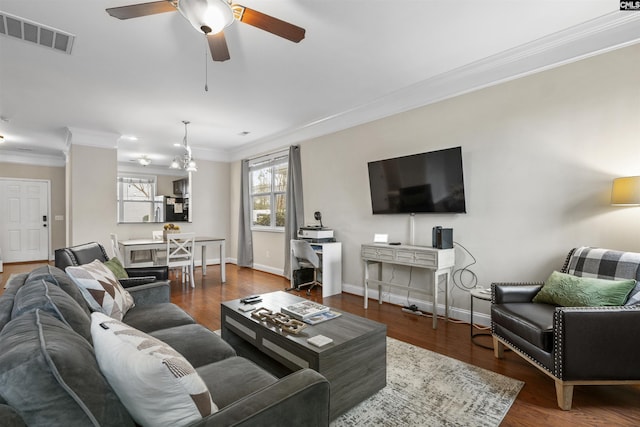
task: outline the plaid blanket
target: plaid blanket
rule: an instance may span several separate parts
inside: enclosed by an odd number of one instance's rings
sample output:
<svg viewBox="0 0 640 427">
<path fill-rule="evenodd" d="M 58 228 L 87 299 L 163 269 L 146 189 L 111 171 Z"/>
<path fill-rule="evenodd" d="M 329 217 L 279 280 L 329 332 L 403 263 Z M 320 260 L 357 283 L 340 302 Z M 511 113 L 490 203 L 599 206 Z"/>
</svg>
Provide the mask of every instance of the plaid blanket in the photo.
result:
<svg viewBox="0 0 640 427">
<path fill-rule="evenodd" d="M 584 247 L 580 247 L 575 249 L 569 261 L 566 273 L 581 277 L 588 277 L 613 280 L 625 280 L 632 279 L 637 281 L 636 286 L 631 292 L 628 300 L 625 305 L 632 305 L 640 303 L 640 253 L 618 251 L 599 248 Z"/>
</svg>

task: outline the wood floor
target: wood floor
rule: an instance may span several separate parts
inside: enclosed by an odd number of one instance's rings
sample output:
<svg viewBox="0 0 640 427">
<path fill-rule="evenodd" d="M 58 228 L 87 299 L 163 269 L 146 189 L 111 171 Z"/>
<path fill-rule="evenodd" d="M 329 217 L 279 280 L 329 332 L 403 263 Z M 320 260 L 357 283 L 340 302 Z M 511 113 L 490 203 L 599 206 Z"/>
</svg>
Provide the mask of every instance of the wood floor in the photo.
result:
<svg viewBox="0 0 640 427">
<path fill-rule="evenodd" d="M 338 309 L 384 323 L 388 326 L 388 336 L 404 341 L 525 382 L 524 386 L 503 422 L 502 426 L 565 426 L 569 425 L 586 426 L 640 426 L 640 386 L 575 386 L 572 411 L 562 411 L 556 406 L 555 390 L 553 381 L 521 358 L 509 351 L 503 360 L 494 359 L 493 351 L 471 344 L 469 324 L 439 321 L 437 330 L 431 329 L 431 319 L 402 312 L 398 306 L 370 301 L 368 310 L 363 310 L 363 297 L 344 293 L 323 300 L 320 292 L 314 292 L 310 298 Z M 227 264 L 227 281 L 224 285 L 220 283 L 219 266 L 209 266 L 205 278 L 201 274 L 200 268 L 196 270 L 196 289 L 186 288 L 176 281 L 172 281 L 171 301 L 182 307 L 201 323 L 213 330 L 220 329 L 220 302 L 249 295 L 281 290 L 290 285 L 287 280 L 279 276 Z M 29 271 L 39 265 L 38 263 L 4 265 L 4 273 L 0 274 L 1 292 L 10 274 Z M 490 337 L 479 337 L 485 340 L 490 345 Z M 307 297 L 303 291 L 300 296 Z"/>
</svg>

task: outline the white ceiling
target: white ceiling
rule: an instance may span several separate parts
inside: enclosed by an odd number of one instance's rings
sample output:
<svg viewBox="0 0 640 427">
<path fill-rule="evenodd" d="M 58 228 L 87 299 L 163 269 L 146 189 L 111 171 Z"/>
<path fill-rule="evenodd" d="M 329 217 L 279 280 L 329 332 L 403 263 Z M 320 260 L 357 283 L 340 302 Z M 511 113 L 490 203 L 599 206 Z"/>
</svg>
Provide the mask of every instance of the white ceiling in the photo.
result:
<svg viewBox="0 0 640 427">
<path fill-rule="evenodd" d="M 177 12 L 120 21 L 107 15 L 105 8 L 137 3 L 133 0 L 0 0 L 0 11 L 76 35 L 71 56 L 6 36 L 0 36 L 0 132 L 7 140 L 0 147 L 0 160 L 21 156 L 64 158 L 69 128 L 108 136 L 118 145 L 120 162 L 145 154 L 157 165 L 167 164 L 175 154 L 174 143 L 183 141 L 183 120 L 191 121 L 188 139 L 196 158 L 226 161 L 304 140 L 547 68 L 640 41 L 640 13 L 619 11 L 618 0 L 403 0 L 245 0 L 241 4 L 306 28 L 306 37 L 298 45 L 237 21 L 224 31 L 232 59 L 223 63 L 211 61 L 204 38 Z M 118 137 L 131 134 L 140 138 L 135 143 Z M 204 91 L 206 77 L 209 91 Z"/>
</svg>

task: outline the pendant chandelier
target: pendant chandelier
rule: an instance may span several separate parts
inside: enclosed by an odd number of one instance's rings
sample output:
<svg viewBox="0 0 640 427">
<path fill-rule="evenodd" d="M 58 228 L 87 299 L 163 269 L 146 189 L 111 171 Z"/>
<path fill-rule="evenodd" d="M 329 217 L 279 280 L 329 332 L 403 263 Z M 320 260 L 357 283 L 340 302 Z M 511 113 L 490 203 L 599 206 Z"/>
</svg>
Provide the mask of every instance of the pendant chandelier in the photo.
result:
<svg viewBox="0 0 640 427">
<path fill-rule="evenodd" d="M 174 158 L 170 166 L 171 169 L 181 169 L 185 170 L 189 172 L 197 172 L 197 167 L 196 163 L 193 159 L 191 149 L 188 144 L 187 137 L 187 125 L 191 122 L 187 121 L 182 121 L 185 127 L 185 132 L 182 145 L 176 144 L 183 148 L 185 152 L 182 156 L 178 156 Z"/>
</svg>

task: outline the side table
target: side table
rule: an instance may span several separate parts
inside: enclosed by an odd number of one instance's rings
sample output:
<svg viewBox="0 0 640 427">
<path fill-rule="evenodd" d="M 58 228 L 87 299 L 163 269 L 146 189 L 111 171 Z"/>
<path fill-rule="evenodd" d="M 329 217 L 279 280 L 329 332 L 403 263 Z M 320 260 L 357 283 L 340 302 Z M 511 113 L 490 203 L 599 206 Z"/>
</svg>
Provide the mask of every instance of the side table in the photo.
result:
<svg viewBox="0 0 640 427">
<path fill-rule="evenodd" d="M 487 290 L 479 288 L 475 288 L 470 290 L 470 331 L 471 341 L 475 344 L 481 347 L 489 349 L 493 349 L 493 345 L 487 345 L 480 342 L 476 342 L 475 337 L 480 336 L 484 336 L 491 335 L 491 333 L 483 332 L 474 333 L 474 325 L 473 321 L 474 309 L 474 299 L 478 299 L 487 301 L 491 301 L 491 293 L 486 291 Z"/>
</svg>

